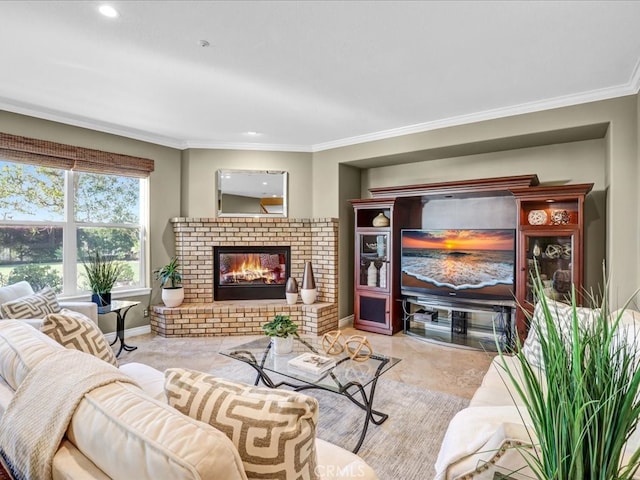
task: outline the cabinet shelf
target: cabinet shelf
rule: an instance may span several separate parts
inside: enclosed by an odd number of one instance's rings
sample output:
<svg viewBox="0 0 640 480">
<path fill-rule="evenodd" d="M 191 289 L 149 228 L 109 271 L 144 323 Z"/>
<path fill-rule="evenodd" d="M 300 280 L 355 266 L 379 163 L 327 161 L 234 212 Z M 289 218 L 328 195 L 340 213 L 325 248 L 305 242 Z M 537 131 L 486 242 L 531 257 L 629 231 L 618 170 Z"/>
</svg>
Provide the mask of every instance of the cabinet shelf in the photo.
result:
<svg viewBox="0 0 640 480">
<path fill-rule="evenodd" d="M 404 333 L 432 342 L 450 344 L 458 347 L 488 351 L 497 351 L 497 343 L 504 350 L 510 349 L 513 345 L 513 308 L 505 305 L 494 306 L 477 304 L 471 305 L 460 302 L 451 302 L 447 305 L 438 299 L 429 300 L 421 297 L 405 297 L 403 301 L 404 325 Z"/>
</svg>

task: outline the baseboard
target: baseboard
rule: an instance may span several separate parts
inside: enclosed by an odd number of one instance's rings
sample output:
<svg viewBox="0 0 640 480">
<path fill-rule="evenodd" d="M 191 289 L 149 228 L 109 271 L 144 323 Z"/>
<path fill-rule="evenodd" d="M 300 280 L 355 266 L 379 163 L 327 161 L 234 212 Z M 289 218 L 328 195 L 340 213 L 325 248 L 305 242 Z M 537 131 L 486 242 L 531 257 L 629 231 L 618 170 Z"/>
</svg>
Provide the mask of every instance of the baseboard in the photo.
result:
<svg viewBox="0 0 640 480">
<path fill-rule="evenodd" d="M 141 326 L 129 329 L 125 329 L 125 339 L 129 337 L 140 335 L 147 334 L 151 332 L 150 325 Z M 116 336 L 116 332 L 105 333 L 106 340 L 111 343 L 115 340 Z"/>
<path fill-rule="evenodd" d="M 339 320 L 339 324 L 338 327 L 341 328 L 353 327 L 354 315 L 352 314 Z"/>
</svg>

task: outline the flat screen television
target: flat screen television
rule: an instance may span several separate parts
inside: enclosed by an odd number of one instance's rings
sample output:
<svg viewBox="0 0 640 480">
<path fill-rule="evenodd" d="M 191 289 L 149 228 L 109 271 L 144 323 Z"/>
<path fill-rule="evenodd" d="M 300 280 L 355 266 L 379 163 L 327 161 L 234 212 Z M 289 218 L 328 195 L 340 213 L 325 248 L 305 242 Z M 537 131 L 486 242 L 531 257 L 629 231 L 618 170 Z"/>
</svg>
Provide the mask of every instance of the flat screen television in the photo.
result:
<svg viewBox="0 0 640 480">
<path fill-rule="evenodd" d="M 418 295 L 425 294 L 484 300 L 514 300 L 515 250 L 515 229 L 437 229 L 429 230 L 401 230 L 401 291 Z"/>
</svg>

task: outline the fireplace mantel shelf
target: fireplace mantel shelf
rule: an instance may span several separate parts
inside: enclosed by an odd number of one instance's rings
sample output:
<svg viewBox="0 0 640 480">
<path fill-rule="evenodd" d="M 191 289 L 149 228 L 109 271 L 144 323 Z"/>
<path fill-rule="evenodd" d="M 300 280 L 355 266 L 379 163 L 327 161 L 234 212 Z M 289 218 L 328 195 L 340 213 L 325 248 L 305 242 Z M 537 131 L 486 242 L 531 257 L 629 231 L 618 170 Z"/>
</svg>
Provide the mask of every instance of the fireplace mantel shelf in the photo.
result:
<svg viewBox="0 0 640 480">
<path fill-rule="evenodd" d="M 206 303 L 184 303 L 177 307 L 167 307 L 163 305 L 157 305 L 152 308 L 158 312 L 168 312 L 184 310 L 193 311 L 199 311 L 216 310 L 233 308 L 245 311 L 254 308 L 270 308 L 312 310 L 317 310 L 332 305 L 331 303 L 319 302 L 311 304 L 298 303 L 290 305 L 284 299 L 257 299 L 255 300 L 233 300 L 217 301 Z"/>
<path fill-rule="evenodd" d="M 262 325 L 270 321 L 277 314 L 289 315 L 293 321 L 299 325 L 301 333 L 318 334 L 335 328 L 335 319 L 337 315 L 337 305 L 333 303 L 318 302 L 308 305 L 301 303 L 290 305 L 284 300 L 265 300 L 218 301 L 206 303 L 184 303 L 178 307 L 171 308 L 161 305 L 152 306 L 151 325 L 160 336 L 174 337 L 263 334 Z"/>
</svg>

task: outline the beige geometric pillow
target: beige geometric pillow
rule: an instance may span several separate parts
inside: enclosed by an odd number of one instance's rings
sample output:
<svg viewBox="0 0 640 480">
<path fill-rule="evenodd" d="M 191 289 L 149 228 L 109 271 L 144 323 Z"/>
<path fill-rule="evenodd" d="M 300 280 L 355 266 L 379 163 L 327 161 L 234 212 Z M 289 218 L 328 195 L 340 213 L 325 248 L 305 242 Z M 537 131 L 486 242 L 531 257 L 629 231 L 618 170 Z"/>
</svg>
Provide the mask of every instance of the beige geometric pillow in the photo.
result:
<svg viewBox="0 0 640 480">
<path fill-rule="evenodd" d="M 41 331 L 58 342 L 66 348 L 78 350 L 88 353 L 117 367 L 118 367 L 118 362 L 112 349 L 109 345 L 103 333 L 93 321 L 79 312 L 75 312 L 64 308 L 59 314 L 49 314 L 44 319 Z"/>
<path fill-rule="evenodd" d="M 0 311 L 4 319 L 38 319 L 42 318 L 48 314 L 60 312 L 61 309 L 54 291 L 49 287 L 45 287 L 40 291 L 28 296 L 22 297 L 5 303 L 0 306 Z"/>
<path fill-rule="evenodd" d="M 249 479 L 289 479 L 318 480 L 315 439 L 318 411 L 317 399 L 298 393 L 287 391 L 255 387 L 228 381 L 200 372 L 176 368 L 165 370 L 165 390 L 169 404 L 190 417 L 210 424 L 227 435 L 238 449 Z"/>
</svg>

